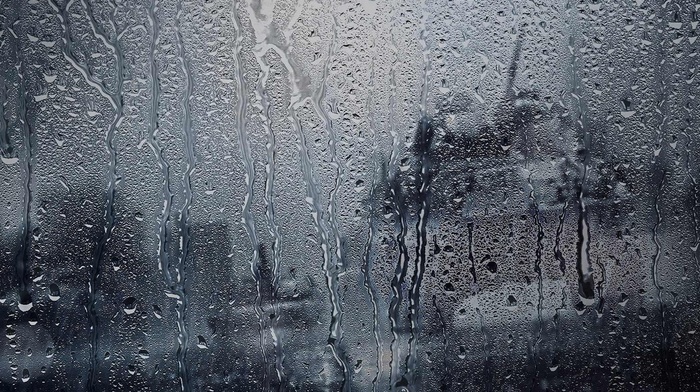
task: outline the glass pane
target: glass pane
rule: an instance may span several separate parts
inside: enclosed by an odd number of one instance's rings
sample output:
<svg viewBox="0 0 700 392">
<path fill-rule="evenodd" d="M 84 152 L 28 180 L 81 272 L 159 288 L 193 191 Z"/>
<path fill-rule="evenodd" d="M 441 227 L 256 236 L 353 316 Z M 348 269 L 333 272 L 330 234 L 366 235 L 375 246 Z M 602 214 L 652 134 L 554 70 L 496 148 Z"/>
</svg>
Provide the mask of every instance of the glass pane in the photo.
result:
<svg viewBox="0 0 700 392">
<path fill-rule="evenodd" d="M 699 369 L 700 212 L 698 198 L 700 176 L 697 37 L 700 5 L 690 1 L 539 1 L 479 2 L 471 0 L 408 1 L 266 0 L 32 0 L 0 2 L 0 252 L 0 313 L 6 338 L 0 343 L 0 389 L 43 391 L 151 390 L 156 391 L 341 391 L 694 390 Z"/>
</svg>

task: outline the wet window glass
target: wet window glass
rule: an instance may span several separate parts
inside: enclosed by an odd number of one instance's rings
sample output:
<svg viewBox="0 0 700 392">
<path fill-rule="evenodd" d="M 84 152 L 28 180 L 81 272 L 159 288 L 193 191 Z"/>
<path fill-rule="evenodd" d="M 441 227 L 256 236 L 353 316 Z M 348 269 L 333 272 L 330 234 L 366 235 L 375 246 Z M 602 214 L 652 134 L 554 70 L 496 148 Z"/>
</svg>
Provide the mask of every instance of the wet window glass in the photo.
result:
<svg viewBox="0 0 700 392">
<path fill-rule="evenodd" d="M 500 2 L 465 0 L 6 0 L 0 2 L 0 306 L 0 389 L 35 391 L 358 391 L 695 390 L 700 366 L 700 212 L 699 3 L 692 1 L 515 0 Z"/>
</svg>

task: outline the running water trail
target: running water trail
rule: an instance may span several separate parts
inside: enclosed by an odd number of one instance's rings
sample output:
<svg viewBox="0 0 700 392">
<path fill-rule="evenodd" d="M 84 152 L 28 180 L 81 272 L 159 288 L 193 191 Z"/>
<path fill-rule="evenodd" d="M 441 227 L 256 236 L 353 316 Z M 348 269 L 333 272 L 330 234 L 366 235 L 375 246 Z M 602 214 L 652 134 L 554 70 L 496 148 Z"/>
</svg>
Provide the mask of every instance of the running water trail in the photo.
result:
<svg viewBox="0 0 700 392">
<path fill-rule="evenodd" d="M 395 238 L 399 249 L 399 254 L 393 277 L 391 281 L 391 290 L 392 294 L 389 306 L 389 316 L 392 338 L 390 345 L 390 382 L 393 386 L 399 371 L 401 352 L 399 343 L 398 326 L 400 315 L 400 309 L 403 296 L 403 284 L 407 271 L 407 265 L 409 260 L 405 237 L 407 233 L 405 198 L 401 190 L 400 181 L 397 177 L 399 170 L 398 159 L 400 142 L 398 133 L 395 128 L 396 108 L 397 104 L 396 99 L 397 91 L 396 72 L 400 62 L 398 49 L 395 38 L 394 32 L 397 22 L 397 18 L 394 12 L 391 19 L 390 36 L 390 47 L 394 57 L 390 71 L 389 121 L 390 125 L 390 133 L 392 137 L 392 148 L 387 170 L 388 176 L 389 190 L 391 194 L 391 207 L 398 231 Z"/>
<path fill-rule="evenodd" d="M 450 349 L 449 340 L 447 336 L 446 326 L 442 312 L 439 307 L 436 300 L 436 296 L 434 294 L 432 298 L 433 306 L 435 307 L 438 318 L 440 324 L 440 328 L 442 336 L 443 354 L 443 365 L 441 381 L 441 390 L 443 391 L 450 390 L 451 384 L 448 379 L 449 371 L 450 368 L 448 359 L 451 354 Z"/>
<path fill-rule="evenodd" d="M 178 330 L 176 356 L 178 363 L 178 377 L 182 391 L 190 389 L 186 358 L 188 337 L 185 320 L 186 300 L 184 289 L 184 265 L 186 261 L 189 244 L 189 226 L 185 225 L 181 233 L 183 237 L 175 256 L 180 258 L 176 264 L 176 279 L 174 280 L 171 271 L 171 259 L 170 244 L 168 224 L 172 216 L 173 202 L 174 195 L 171 190 L 170 166 L 163 154 L 163 149 L 158 140 L 159 127 L 160 79 L 156 58 L 160 39 L 160 31 L 156 13 L 158 9 L 158 1 L 154 0 L 150 3 L 147 13 L 152 35 L 149 57 L 149 61 L 151 76 L 151 102 L 149 128 L 147 143 L 156 156 L 162 179 L 162 186 L 161 190 L 163 205 L 158 221 L 158 267 L 163 276 L 167 296 L 176 300 L 177 306 L 176 312 L 177 316 L 176 326 Z M 186 203 L 184 208 L 188 208 L 192 200 L 192 191 L 188 184 L 189 179 L 194 169 L 193 143 L 189 115 L 189 98 L 191 94 L 192 82 L 188 66 L 185 60 L 183 43 L 178 40 L 179 59 L 185 75 L 186 90 L 182 103 L 185 113 L 185 120 L 183 126 L 185 134 L 188 171 L 184 179 L 185 183 Z M 183 209 L 180 213 L 180 224 L 187 220 L 187 213 Z M 176 38 L 181 41 L 181 36 Z"/>
<path fill-rule="evenodd" d="M 377 391 L 378 384 L 382 373 L 382 343 L 380 334 L 379 315 L 376 288 L 371 275 L 373 254 L 372 249 L 372 244 L 374 243 L 375 229 L 374 215 L 375 211 L 373 206 L 375 197 L 376 178 L 378 174 L 377 168 L 375 167 L 372 174 L 371 189 L 369 197 L 370 203 L 367 220 L 368 228 L 368 236 L 364 248 L 362 260 L 361 270 L 363 277 L 363 284 L 369 296 L 372 307 L 372 330 L 375 342 L 377 359 L 376 364 L 377 369 L 374 377 L 372 381 L 373 391 Z"/>
<path fill-rule="evenodd" d="M 372 388 L 373 392 L 377 391 L 381 376 L 383 372 L 382 349 L 382 342 L 380 333 L 379 314 L 376 287 L 371 274 L 373 265 L 372 260 L 376 257 L 373 251 L 373 247 L 375 234 L 375 210 L 377 179 L 379 175 L 379 166 L 376 164 L 377 160 L 377 145 L 379 142 L 373 109 L 373 97 L 375 90 L 374 82 L 375 80 L 375 65 L 376 39 L 373 37 L 372 44 L 373 52 L 370 65 L 370 73 L 369 92 L 367 96 L 367 106 L 370 137 L 372 142 L 372 151 L 369 160 L 372 164 L 372 170 L 370 187 L 368 216 L 367 220 L 368 230 L 367 240 L 364 247 L 362 259 L 361 270 L 363 277 L 363 284 L 366 290 L 372 305 L 372 330 L 376 347 L 376 370 L 375 375 L 372 381 Z M 372 22 L 373 31 L 376 25 Z"/>
<path fill-rule="evenodd" d="M 417 341 L 420 330 L 419 320 L 420 312 L 420 291 L 427 260 L 427 222 L 429 213 L 430 193 L 430 163 L 429 150 L 433 131 L 429 120 L 422 118 L 419 127 L 420 147 L 421 151 L 419 172 L 416 179 L 420 183 L 419 194 L 420 206 L 416 225 L 417 237 L 416 254 L 414 274 L 409 295 L 409 318 L 411 333 L 408 343 L 409 351 L 406 361 L 406 377 L 410 385 L 415 384 L 415 373 L 417 369 Z"/>
<path fill-rule="evenodd" d="M 13 151 L 8 133 L 7 120 L 5 113 L 5 107 L 7 100 L 7 94 L 5 78 L 0 78 L 0 157 L 4 163 L 13 157 Z"/>
<path fill-rule="evenodd" d="M 338 268 L 333 259 L 333 247 L 330 240 L 331 232 L 326 223 L 321 205 L 321 196 L 318 184 L 315 178 L 305 136 L 297 112 L 309 100 L 314 101 L 300 80 L 301 74 L 295 66 L 289 53 L 290 41 L 292 35 L 293 25 L 298 18 L 300 10 L 298 6 L 297 12 L 283 32 L 287 42 L 278 42 L 276 36 L 271 33 L 272 15 L 274 8 L 274 2 L 266 4 L 256 4 L 260 8 L 255 11 L 251 1 L 248 1 L 247 8 L 256 39 L 256 52 L 261 56 L 270 49 L 279 55 L 281 61 L 288 73 L 291 92 L 290 102 L 288 108 L 288 118 L 299 141 L 298 145 L 303 179 L 306 189 L 306 201 L 311 210 L 311 215 L 316 232 L 320 239 L 323 261 L 322 267 L 331 304 L 331 319 L 329 325 L 328 345 L 336 362 L 342 370 L 342 390 L 348 390 L 350 377 L 346 360 L 340 350 L 343 332 L 342 327 L 342 309 L 338 287 Z"/>
<path fill-rule="evenodd" d="M 419 163 L 419 170 L 415 179 L 418 186 L 418 197 L 419 201 L 418 220 L 416 224 L 416 235 L 417 239 L 414 272 L 409 293 L 409 311 L 410 337 L 408 343 L 408 352 L 406 360 L 406 378 L 409 386 L 415 385 L 418 360 L 417 354 L 418 338 L 420 331 L 420 291 L 427 260 L 427 223 L 429 215 L 431 172 L 430 150 L 433 136 L 433 129 L 427 114 L 427 101 L 430 77 L 432 72 L 430 60 L 430 49 L 427 43 L 427 27 L 426 23 L 427 15 L 425 0 L 422 5 L 422 13 L 419 25 L 420 31 L 419 42 L 422 50 L 423 64 L 423 78 L 421 87 L 420 118 L 418 129 L 418 138 L 417 143 L 420 150 Z"/>
<path fill-rule="evenodd" d="M 174 195 L 171 190 L 170 177 L 170 166 L 163 154 L 163 148 L 158 141 L 159 125 L 159 117 L 158 113 L 160 98 L 160 80 L 156 57 L 158 53 L 158 45 L 160 41 L 160 32 L 156 12 L 158 8 L 158 0 L 153 0 L 148 8 L 147 15 L 151 29 L 152 38 L 149 55 L 149 64 L 151 75 L 151 102 L 148 137 L 147 142 L 156 157 L 162 178 L 162 187 L 163 207 L 160 213 L 158 231 L 158 267 L 164 276 L 165 285 L 169 287 L 172 281 L 170 273 L 169 235 L 167 225 L 171 218 L 171 212 Z"/>
<path fill-rule="evenodd" d="M 590 168 L 592 137 L 589 130 L 587 107 L 583 99 L 583 86 L 578 74 L 579 70 L 579 59 L 576 54 L 574 38 L 572 34 L 569 45 L 572 54 L 570 64 L 571 89 L 570 93 L 572 100 L 576 102 L 576 111 L 577 122 L 580 128 L 583 151 L 581 162 L 582 172 L 578 186 L 577 199 L 579 216 L 578 225 L 577 259 L 578 291 L 580 299 L 584 306 L 591 306 L 595 300 L 595 286 L 589 254 L 590 246 L 590 232 L 587 207 L 585 199 L 587 181 Z"/>
<path fill-rule="evenodd" d="M 657 293 L 657 298 L 659 305 L 661 324 L 660 356 L 662 364 L 661 371 L 662 374 L 661 379 L 662 387 L 666 388 L 668 376 L 666 373 L 668 369 L 668 358 L 667 351 L 669 350 L 666 329 L 666 310 L 663 301 L 663 288 L 660 283 L 658 271 L 662 248 L 658 233 L 659 228 L 662 222 L 659 200 L 662 194 L 666 179 L 666 172 L 661 172 L 661 177 L 657 191 L 654 197 L 654 205 L 655 221 L 652 231 L 655 250 L 652 260 L 652 278 L 654 287 Z"/>
<path fill-rule="evenodd" d="M 27 272 L 29 267 L 29 259 L 31 243 L 30 227 L 31 223 L 32 183 L 33 174 L 32 169 L 33 151 L 31 127 L 27 113 L 27 96 L 25 75 L 26 70 L 21 51 L 21 46 L 16 46 L 18 61 L 16 68 L 19 77 L 18 90 L 18 110 L 17 115 L 19 122 L 24 150 L 24 159 L 22 159 L 21 176 L 23 192 L 22 207 L 22 216 L 20 236 L 20 245 L 15 258 L 15 270 L 19 285 L 19 298 L 18 305 L 20 310 L 24 312 L 29 311 L 33 306 L 33 302 L 29 293 L 29 281 Z"/>
<path fill-rule="evenodd" d="M 527 168 L 528 172 L 527 182 L 530 189 L 529 198 L 534 208 L 533 217 L 537 230 L 537 234 L 535 254 L 535 261 L 534 270 L 537 275 L 538 300 L 537 305 L 537 333 L 532 348 L 532 359 L 535 370 L 535 376 L 533 380 L 533 386 L 534 388 L 539 377 L 538 355 L 539 351 L 539 345 L 542 341 L 543 321 L 542 314 L 544 297 L 543 288 L 543 277 L 541 265 L 542 259 L 544 232 L 541 221 L 539 204 L 536 198 L 534 187 L 532 183 L 532 172 Z"/>
<path fill-rule="evenodd" d="M 338 40 L 337 31 L 338 25 L 335 16 L 331 13 L 331 17 L 333 21 L 333 32 L 332 39 L 330 43 L 326 60 L 324 64 L 322 77 L 319 89 L 315 92 L 311 101 L 315 112 L 321 120 L 325 129 L 329 139 L 328 144 L 331 162 L 334 172 L 334 183 L 333 187 L 329 193 L 328 218 L 330 229 L 334 239 L 336 266 L 345 269 L 345 256 L 341 237 L 337 222 L 337 194 L 342 180 L 341 165 L 337 155 L 337 137 L 332 120 L 327 110 L 324 105 L 331 62 L 338 47 Z"/>
<path fill-rule="evenodd" d="M 563 233 L 564 225 L 566 218 L 566 209 L 567 211 L 569 201 L 566 199 L 562 207 L 561 213 L 558 217 L 558 224 L 555 236 L 554 254 L 555 258 L 559 263 L 559 267 L 561 272 L 561 303 L 555 310 L 555 314 L 553 317 L 554 330 L 556 335 L 555 340 L 555 347 L 553 347 L 553 362 L 558 363 L 559 352 L 558 347 L 560 341 L 561 327 L 560 317 L 561 319 L 561 310 L 565 309 L 566 305 L 566 290 L 567 286 L 566 281 L 566 262 L 561 249 L 561 237 Z"/>
<path fill-rule="evenodd" d="M 690 206 L 693 224 L 693 228 L 694 240 L 693 245 L 690 246 L 695 264 L 697 273 L 700 273 L 700 258 L 698 254 L 698 249 L 700 245 L 700 221 L 698 218 L 697 203 L 698 205 L 698 186 L 696 178 L 692 174 L 692 169 L 690 164 L 691 158 L 691 148 L 692 140 L 690 135 L 684 132 L 683 134 L 686 138 L 687 141 L 686 146 L 686 174 L 690 181 L 692 186 L 691 199 L 691 206 Z"/>
<path fill-rule="evenodd" d="M 314 110 L 321 120 L 328 135 L 331 164 L 335 172 L 334 186 L 329 195 L 328 215 L 329 229 L 334 238 L 335 258 L 332 265 L 327 266 L 333 270 L 326 273 L 331 293 L 332 302 L 338 302 L 332 306 L 337 309 L 337 314 L 331 317 L 331 336 L 334 334 L 338 335 L 338 344 L 342 336 L 342 310 L 340 306 L 341 299 L 338 289 L 339 268 L 346 268 L 342 239 L 337 226 L 337 204 L 336 199 L 341 180 L 340 162 L 337 157 L 336 146 L 336 136 L 332 121 L 327 111 L 323 105 L 332 58 L 337 48 L 337 22 L 335 16 L 331 14 L 333 21 L 333 34 L 324 66 L 320 87 L 314 94 L 311 100 Z M 347 365 L 335 346 L 331 345 L 336 360 L 343 369 L 343 390 L 349 389 L 349 373 Z M 328 338 L 333 339 L 334 343 L 336 338 Z M 313 179 L 313 173 L 310 178 Z"/>
<path fill-rule="evenodd" d="M 114 116 L 107 129 L 105 137 L 105 144 L 109 156 L 108 169 L 108 184 L 106 194 L 103 232 L 98 241 L 93 255 L 88 286 L 88 296 L 87 311 L 90 324 L 90 359 L 88 372 L 87 391 L 96 391 L 98 380 L 98 335 L 99 319 L 97 313 L 98 283 L 101 264 L 104 257 L 106 246 L 110 239 L 116 222 L 116 217 L 114 213 L 114 203 L 116 192 L 116 184 L 120 179 L 116 174 L 117 158 L 117 152 L 114 146 L 114 138 L 123 118 L 124 55 L 118 40 L 120 36 L 115 21 L 117 5 L 114 1 L 108 1 L 112 11 L 108 16 L 108 22 L 114 33 L 109 38 L 105 32 L 97 23 L 92 11 L 90 4 L 87 0 L 81 0 L 88 21 L 93 35 L 100 40 L 112 53 L 115 63 L 115 84 L 114 91 L 109 91 L 102 80 L 94 76 L 86 65 L 78 61 L 73 52 L 73 41 L 71 35 L 69 16 L 69 10 L 76 0 L 69 0 L 64 7 L 60 7 L 52 0 L 47 0 L 48 4 L 55 13 L 61 24 L 62 34 L 62 53 L 67 62 L 77 71 L 81 74 L 84 82 L 93 88 L 102 96 L 107 99 L 114 110 Z"/>
<path fill-rule="evenodd" d="M 605 291 L 605 285 L 607 278 L 607 271 L 604 263 L 600 262 L 600 257 L 596 257 L 596 264 L 600 271 L 601 275 L 600 280 L 596 283 L 596 288 L 598 295 L 599 300 L 596 309 L 598 319 L 603 316 L 605 301 L 604 293 Z"/>
<path fill-rule="evenodd" d="M 242 68 L 241 54 L 243 38 L 242 29 L 236 11 L 236 1 L 232 6 L 234 11 L 232 16 L 234 29 L 234 44 L 233 63 L 236 82 L 236 94 L 238 98 L 236 109 L 236 130 L 239 143 L 239 149 L 245 174 L 246 192 L 242 206 L 242 222 L 252 249 L 250 265 L 250 270 L 255 282 L 256 292 L 253 307 L 258 320 L 259 349 L 262 357 L 263 377 L 262 384 L 265 391 L 270 389 L 268 362 L 266 350 L 265 317 L 261 302 L 262 292 L 260 270 L 260 251 L 261 245 L 257 235 L 254 215 L 251 210 L 253 198 L 254 198 L 255 172 L 254 162 L 252 156 L 250 142 L 246 130 L 246 110 L 248 106 L 248 94 Z"/>
<path fill-rule="evenodd" d="M 179 222 L 181 235 L 174 294 L 178 295 L 176 312 L 178 318 L 177 322 L 179 335 L 178 340 L 179 346 L 177 352 L 179 378 L 181 385 L 181 390 L 186 392 L 192 390 L 187 363 L 187 358 L 189 335 L 187 330 L 186 315 L 188 300 L 185 288 L 186 283 L 185 268 L 190 248 L 190 223 L 189 212 L 193 198 L 191 179 L 195 169 L 194 141 L 194 135 L 192 130 L 190 102 L 193 88 L 193 79 L 183 41 L 180 21 L 183 13 L 182 6 L 183 0 L 180 0 L 177 5 L 175 22 L 176 40 L 178 51 L 178 58 L 185 81 L 184 92 L 181 103 L 183 114 L 183 130 L 185 141 L 186 169 L 183 175 L 184 195 L 184 202 L 179 215 Z"/>
<path fill-rule="evenodd" d="M 578 228 L 577 257 L 577 266 L 579 290 L 579 294 L 581 301 L 585 306 L 589 306 L 593 304 L 595 299 L 594 294 L 595 283 L 593 279 L 592 270 L 590 259 L 590 230 L 588 220 L 587 207 L 584 198 L 583 184 L 585 184 L 588 170 L 588 166 L 584 165 L 584 173 L 581 183 L 581 189 L 578 193 L 578 207 L 579 211 Z"/>
<path fill-rule="evenodd" d="M 478 292 L 478 286 L 475 260 L 474 256 L 473 241 L 473 237 L 474 223 L 472 218 L 468 218 L 467 223 L 467 238 L 468 242 L 467 257 L 470 263 L 469 269 L 472 280 L 471 289 L 472 287 L 472 295 L 476 295 Z"/>
<path fill-rule="evenodd" d="M 255 90 L 256 100 L 253 105 L 257 110 L 267 137 L 266 149 L 265 178 L 265 192 L 263 197 L 265 205 L 265 213 L 268 231 L 273 240 L 272 249 L 273 264 L 272 271 L 272 295 L 271 302 L 272 314 L 270 318 L 270 331 L 275 354 L 275 368 L 279 386 L 278 390 L 286 390 L 286 377 L 284 369 L 284 352 L 281 334 L 282 330 L 278 327 L 281 315 L 279 305 L 279 285 L 281 261 L 281 247 L 282 239 L 279 227 L 275 219 L 274 189 L 276 161 L 276 138 L 269 115 L 270 107 L 266 86 L 270 73 L 270 67 L 264 60 L 265 53 L 256 46 L 254 52 L 257 63 L 261 70 L 258 79 Z"/>
<path fill-rule="evenodd" d="M 492 381 L 492 375 L 491 352 L 489 347 L 488 336 L 485 323 L 484 322 L 484 317 L 481 311 L 477 301 L 476 311 L 479 318 L 479 326 L 482 339 L 482 358 L 484 378 L 484 390 L 489 392 L 493 390 Z"/>
<path fill-rule="evenodd" d="M 563 234 L 564 224 L 566 217 L 566 211 L 568 207 L 569 202 L 567 198 L 562 207 L 561 213 L 558 217 L 558 225 L 556 230 L 555 239 L 555 243 L 553 251 L 555 258 L 559 263 L 559 267 L 562 274 L 562 279 L 565 279 L 566 269 L 566 261 L 561 250 L 561 235 Z"/>
<path fill-rule="evenodd" d="M 331 317 L 329 328 L 328 344 L 336 361 L 343 371 L 342 387 L 343 391 L 349 390 L 349 372 L 347 364 L 339 352 L 339 345 L 342 338 L 342 330 L 341 326 L 342 310 L 339 298 L 337 272 L 337 267 L 333 264 L 332 249 L 329 238 L 329 230 L 324 220 L 320 200 L 321 196 L 314 175 L 307 145 L 306 138 L 296 112 L 297 107 L 303 103 L 292 101 L 289 108 L 291 121 L 295 132 L 299 139 L 299 149 L 304 180 L 306 187 L 306 201 L 310 208 L 313 221 L 316 231 L 320 238 L 323 260 L 322 268 L 325 278 L 331 304 Z"/>
<path fill-rule="evenodd" d="M 279 285 L 281 261 L 281 248 L 282 240 L 279 228 L 275 220 L 274 189 L 276 158 L 276 141 L 269 115 L 269 104 L 264 86 L 269 76 L 269 67 L 261 61 L 263 56 L 255 56 L 259 61 L 263 75 L 260 82 L 260 87 L 256 93 L 261 103 L 261 115 L 268 139 L 266 146 L 267 154 L 265 191 L 264 202 L 265 200 L 268 231 L 273 239 L 272 304 L 273 313 L 270 327 L 275 353 L 275 366 L 279 384 L 279 390 L 285 390 L 286 375 L 284 369 L 284 352 L 279 323 L 281 315 L 279 305 Z"/>
<path fill-rule="evenodd" d="M 578 222 L 578 232 L 576 269 L 578 277 L 578 292 L 581 302 L 585 307 L 593 304 L 595 300 L 595 284 L 589 255 L 590 241 L 590 230 L 588 222 L 588 213 L 585 200 L 586 184 L 590 168 L 591 140 L 592 136 L 589 132 L 589 122 L 586 103 L 583 98 L 583 85 L 579 75 L 581 71 L 579 52 L 576 46 L 575 35 L 577 28 L 574 16 L 572 16 L 572 7 L 568 2 L 565 9 L 565 24 L 569 30 L 569 40 L 568 47 L 570 54 L 569 68 L 570 88 L 569 94 L 574 108 L 572 115 L 575 120 L 583 149 L 581 160 L 581 174 L 577 192 Z"/>
</svg>

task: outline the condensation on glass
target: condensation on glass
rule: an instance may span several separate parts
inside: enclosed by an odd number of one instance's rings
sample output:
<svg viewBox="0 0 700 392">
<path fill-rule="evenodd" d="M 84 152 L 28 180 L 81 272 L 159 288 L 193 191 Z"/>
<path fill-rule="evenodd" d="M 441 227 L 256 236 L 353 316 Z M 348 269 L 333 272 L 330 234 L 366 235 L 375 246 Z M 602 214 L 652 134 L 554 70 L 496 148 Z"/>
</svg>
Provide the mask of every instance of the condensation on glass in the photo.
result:
<svg viewBox="0 0 700 392">
<path fill-rule="evenodd" d="M 339 391 L 694 390 L 700 368 L 700 273 L 698 53 L 699 4 L 690 0 L 441 1 L 215 0 L 6 0 L 0 2 L 0 249 L 1 389 L 45 391 L 151 390 L 156 391 Z"/>
</svg>

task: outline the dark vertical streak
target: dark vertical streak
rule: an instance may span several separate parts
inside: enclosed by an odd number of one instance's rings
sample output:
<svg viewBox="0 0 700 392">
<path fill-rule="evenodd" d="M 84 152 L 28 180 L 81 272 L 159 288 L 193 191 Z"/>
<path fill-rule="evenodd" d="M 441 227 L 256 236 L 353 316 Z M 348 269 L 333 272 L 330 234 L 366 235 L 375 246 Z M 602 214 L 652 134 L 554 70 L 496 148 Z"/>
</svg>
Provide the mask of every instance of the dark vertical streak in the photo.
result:
<svg viewBox="0 0 700 392">
<path fill-rule="evenodd" d="M 569 201 L 567 199 L 562 207 L 561 213 L 558 218 L 558 225 L 556 231 L 555 237 L 554 254 L 555 258 L 559 263 L 559 267 L 562 274 L 562 278 L 565 279 L 566 269 L 566 261 L 561 250 L 561 236 L 563 232 L 564 224 L 566 217 L 566 209 L 567 211 Z"/>
<path fill-rule="evenodd" d="M 397 263 L 391 283 L 392 295 L 389 306 L 389 318 L 392 336 L 390 347 L 391 356 L 389 365 L 390 369 L 389 381 L 392 385 L 399 372 L 400 347 L 398 347 L 398 325 L 400 317 L 400 307 L 403 295 L 403 290 L 402 286 L 407 272 L 408 252 L 405 241 L 405 237 L 407 233 L 405 198 L 401 189 L 400 181 L 397 177 L 398 168 L 399 136 L 394 127 L 394 122 L 397 103 L 396 98 L 397 92 L 396 73 L 399 63 L 399 53 L 394 34 L 394 29 L 397 23 L 397 18 L 394 13 L 391 20 L 390 37 L 390 46 L 394 55 L 390 71 L 390 100 L 389 104 L 390 116 L 389 120 L 392 139 L 392 149 L 388 167 L 388 183 L 391 196 L 391 205 L 398 232 L 396 236 L 399 252 Z"/>
<path fill-rule="evenodd" d="M 583 190 L 579 190 L 578 201 L 579 216 L 578 223 L 577 261 L 577 266 L 579 290 L 579 296 L 584 305 L 589 306 L 594 302 L 594 282 L 591 269 L 589 249 L 590 249 L 590 229 L 588 223 L 588 219 L 587 208 L 584 199 Z M 586 175 L 584 174 L 582 182 L 585 181 Z M 584 173 L 587 173 L 587 168 L 584 168 Z"/>
<path fill-rule="evenodd" d="M 12 148 L 9 137 L 7 123 L 7 119 L 5 116 L 5 106 L 7 101 L 6 90 L 6 76 L 2 75 L 0 78 L 0 153 L 2 158 L 10 158 L 13 153 Z"/>
<path fill-rule="evenodd" d="M 542 340 L 542 335 L 543 323 L 542 312 L 544 296 L 543 291 L 543 278 L 541 265 L 542 259 L 544 232 L 540 216 L 539 204 L 536 199 L 531 179 L 531 173 L 528 177 L 528 183 L 530 187 L 530 199 L 533 204 L 534 208 L 533 218 L 537 229 L 537 234 L 535 254 L 535 261 L 534 270 L 537 275 L 538 294 L 537 313 L 538 330 L 533 345 L 533 360 L 535 369 L 537 369 L 535 378 L 538 377 L 539 368 L 537 365 L 538 359 L 538 347 Z"/>
<path fill-rule="evenodd" d="M 577 197 L 579 214 L 578 227 L 577 260 L 577 266 L 579 293 L 582 303 L 587 306 L 592 305 L 595 299 L 594 289 L 595 285 L 593 277 L 589 253 L 590 243 L 590 231 L 588 221 L 587 207 L 585 202 L 586 184 L 590 168 L 591 136 L 589 130 L 586 105 L 583 99 L 583 87 L 578 76 L 579 60 L 573 49 L 570 67 L 571 87 L 570 97 L 577 102 L 576 112 L 577 116 L 577 122 L 581 128 L 582 154 L 582 172 L 578 188 Z M 573 34 L 570 38 L 570 47 L 574 49 L 574 39 Z"/>
<path fill-rule="evenodd" d="M 420 161 L 419 170 L 416 177 L 419 184 L 419 203 L 418 222 L 416 223 L 417 237 L 415 267 L 409 297 L 409 319 L 411 326 L 411 336 L 409 340 L 409 352 L 407 358 L 407 378 L 413 383 L 415 377 L 417 357 L 417 339 L 419 332 L 420 291 L 427 260 L 426 247 L 427 241 L 427 222 L 429 213 L 431 170 L 429 151 L 433 135 L 433 130 L 429 119 L 423 117 L 420 121 L 418 132 L 418 147 L 420 151 Z"/>
<path fill-rule="evenodd" d="M 33 305 L 29 292 L 27 272 L 29 265 L 29 256 L 31 243 L 30 230 L 31 222 L 30 215 L 31 211 L 32 195 L 31 183 L 32 181 L 32 163 L 33 157 L 32 134 L 31 126 L 27 114 L 27 96 L 25 75 L 26 71 L 25 64 L 22 58 L 21 48 L 17 44 L 17 55 L 19 62 L 16 66 L 19 78 L 18 109 L 18 118 L 23 139 L 24 151 L 24 158 L 22 161 L 22 174 L 23 190 L 21 240 L 15 262 L 15 268 L 20 290 L 19 295 L 19 306 L 22 311 L 28 311 Z"/>
<path fill-rule="evenodd" d="M 389 306 L 389 317 L 391 325 L 392 339 L 390 345 L 392 353 L 390 363 L 391 372 L 390 379 L 392 383 L 399 370 L 399 364 L 397 358 L 400 357 L 400 349 L 396 346 L 398 339 L 398 322 L 400 318 L 400 308 L 403 296 L 403 283 L 406 277 L 409 258 L 405 239 L 407 232 L 405 198 L 400 187 L 399 181 L 395 176 L 394 171 L 390 169 L 390 176 L 389 180 L 391 189 L 394 216 L 397 221 L 398 229 L 396 240 L 399 250 L 399 255 L 397 263 L 391 283 L 392 295 Z"/>
<path fill-rule="evenodd" d="M 482 340 L 482 355 L 484 383 L 484 390 L 489 392 L 493 390 L 492 381 L 492 375 L 491 352 L 489 346 L 488 336 L 485 324 L 483 315 L 480 309 L 477 306 L 476 311 L 479 318 L 479 324 Z"/>
<path fill-rule="evenodd" d="M 450 390 L 451 384 L 450 379 L 450 372 L 449 363 L 448 359 L 450 354 L 449 351 L 449 340 L 447 337 L 446 325 L 444 319 L 444 317 L 437 303 L 435 294 L 432 298 L 433 306 L 435 307 L 439 322 L 440 322 L 440 329 L 442 334 L 443 354 L 443 365 L 441 381 L 441 390 L 444 391 Z"/>
<path fill-rule="evenodd" d="M 555 258 L 559 263 L 559 267 L 562 274 L 562 281 L 566 282 L 566 261 L 561 250 L 561 238 L 563 231 L 569 200 L 567 199 L 562 207 L 561 213 L 558 218 L 558 224 L 555 237 L 554 254 Z M 566 284 L 561 284 L 561 305 L 555 309 L 555 314 L 553 318 L 554 327 L 556 335 L 555 346 L 553 349 L 554 353 L 554 360 L 558 363 L 557 359 L 559 355 L 560 330 L 561 326 L 560 324 L 561 310 L 565 309 L 566 303 Z"/>
<path fill-rule="evenodd" d="M 654 198 L 654 202 L 655 222 L 652 231 L 655 250 L 652 260 L 652 276 L 654 288 L 656 289 L 659 306 L 661 325 L 660 355 L 662 364 L 661 369 L 661 384 L 663 391 L 667 387 L 668 379 L 668 356 L 667 351 L 669 350 L 666 329 L 666 314 L 662 296 L 663 292 L 663 288 L 660 283 L 658 270 L 661 254 L 661 244 L 659 240 L 658 233 L 659 228 L 662 222 L 662 218 L 660 210 L 659 200 L 662 194 L 666 177 L 666 173 L 662 172 L 657 192 Z"/>
<path fill-rule="evenodd" d="M 373 322 L 372 327 L 376 348 L 377 361 L 376 362 L 377 369 L 374 377 L 372 381 L 373 385 L 373 391 L 377 391 L 377 385 L 382 372 L 382 345 L 379 328 L 378 307 L 376 289 L 371 275 L 373 254 L 372 249 L 372 245 L 374 240 L 375 230 L 374 216 L 375 212 L 371 201 L 367 219 L 368 229 L 368 235 L 363 254 L 361 269 L 363 277 L 363 284 L 369 296 L 372 307 Z M 370 200 L 374 199 L 375 176 L 373 174 L 372 186 L 372 190 L 370 194 Z"/>
<path fill-rule="evenodd" d="M 697 206 L 698 202 L 698 186 L 696 178 L 691 173 L 691 144 L 692 144 L 690 134 L 684 133 L 687 140 L 686 147 L 686 168 L 687 176 L 690 180 L 691 184 L 691 206 L 690 206 L 693 225 L 694 242 L 691 249 L 696 268 L 697 273 L 700 273 L 700 259 L 698 250 L 700 243 L 700 222 L 698 218 Z"/>
<path fill-rule="evenodd" d="M 470 269 L 469 269 L 472 279 L 472 292 L 475 293 L 478 291 L 477 278 L 476 266 L 476 262 L 474 257 L 473 246 L 473 236 L 474 224 L 473 220 L 469 219 L 467 223 L 468 255 L 467 254 L 470 265 Z"/>
<path fill-rule="evenodd" d="M 605 301 L 604 293 L 607 276 L 607 272 L 604 264 L 601 262 L 599 256 L 596 259 L 596 264 L 601 272 L 601 279 L 597 283 L 596 287 L 599 299 L 597 306 L 597 314 L 599 318 L 603 316 Z"/>
</svg>

